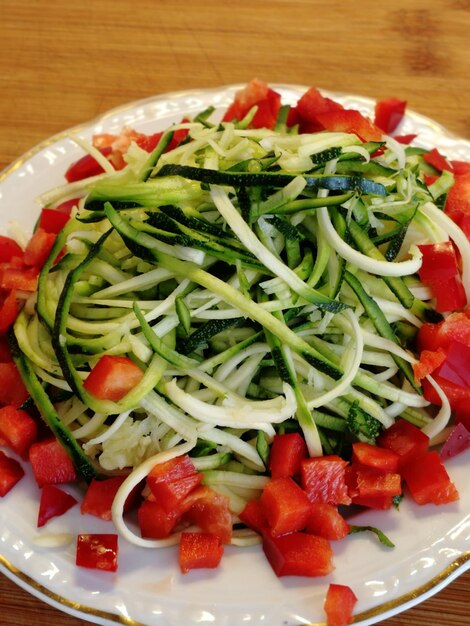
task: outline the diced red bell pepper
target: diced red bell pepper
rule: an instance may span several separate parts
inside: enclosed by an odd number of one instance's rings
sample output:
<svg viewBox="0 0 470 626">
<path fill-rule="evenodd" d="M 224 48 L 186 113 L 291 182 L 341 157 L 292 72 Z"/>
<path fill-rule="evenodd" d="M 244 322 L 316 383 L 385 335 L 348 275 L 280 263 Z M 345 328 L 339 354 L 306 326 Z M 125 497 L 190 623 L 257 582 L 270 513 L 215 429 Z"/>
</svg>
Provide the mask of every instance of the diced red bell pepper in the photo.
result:
<svg viewBox="0 0 470 626">
<path fill-rule="evenodd" d="M 77 538 L 76 561 L 77 566 L 105 571 L 115 572 L 118 568 L 118 536 L 115 534 L 79 534 Z"/>
<path fill-rule="evenodd" d="M 0 451 L 0 497 L 4 497 L 24 475 L 24 470 L 17 460 L 7 456 L 3 451 Z"/>
<path fill-rule="evenodd" d="M 470 321 L 469 310 L 461 312 L 454 312 L 447 316 L 445 320 L 436 324 L 425 323 L 420 327 L 417 337 L 417 346 L 419 351 L 426 350 L 436 351 L 440 348 L 447 349 L 451 341 L 455 340 L 470 347 Z"/>
<path fill-rule="evenodd" d="M 299 433 L 287 433 L 283 434 L 277 434 L 274 436 L 270 451 L 269 462 L 269 468 L 272 478 L 287 477 L 291 477 L 299 474 L 301 460 L 308 456 L 306 443 Z"/>
<path fill-rule="evenodd" d="M 57 484 L 75 481 L 77 477 L 74 465 L 62 445 L 54 438 L 50 438 L 45 440 L 35 443 L 30 447 L 29 458 L 38 486 L 42 487 L 46 484 Z"/>
<path fill-rule="evenodd" d="M 296 532 L 278 536 L 274 536 L 266 530 L 263 534 L 263 550 L 272 568 L 277 576 L 305 576 L 309 577 L 326 576 L 333 571 L 333 552 L 327 539 L 303 532 Z"/>
<path fill-rule="evenodd" d="M 177 508 L 167 511 L 157 502 L 147 499 L 142 503 L 138 509 L 138 523 L 142 537 L 156 539 L 161 539 L 169 537 L 180 520 L 182 514 L 182 510 Z"/>
<path fill-rule="evenodd" d="M 400 474 L 392 472 L 384 471 L 374 468 L 352 463 L 347 470 L 348 477 L 349 493 L 354 503 L 356 498 L 370 498 L 383 497 L 392 498 L 402 494 L 401 478 Z"/>
<path fill-rule="evenodd" d="M 375 125 L 385 132 L 386 134 L 390 134 L 395 130 L 402 120 L 404 116 L 407 102 L 391 96 L 390 98 L 381 99 L 376 102 L 374 112 L 375 112 L 374 121 Z"/>
<path fill-rule="evenodd" d="M 450 163 L 452 167 L 452 170 L 455 175 L 470 174 L 470 162 L 468 161 L 455 160 L 451 160 Z"/>
<path fill-rule="evenodd" d="M 32 444 L 36 441 L 38 432 L 36 422 L 26 411 L 18 409 L 13 405 L 8 405 L 0 408 L 0 436 L 4 439 L 14 452 L 23 456 L 29 449 Z"/>
<path fill-rule="evenodd" d="M 350 504 L 351 500 L 349 496 L 345 478 L 345 474 L 347 463 L 341 457 L 334 455 L 325 455 L 325 456 L 306 459 L 301 462 L 301 484 L 311 502 L 326 502 L 334 505 L 345 504 Z"/>
<path fill-rule="evenodd" d="M 428 152 L 423 155 L 423 160 L 432 166 L 440 172 L 447 170 L 448 171 L 452 171 L 453 167 L 446 157 L 441 154 L 435 147 Z"/>
<path fill-rule="evenodd" d="M 8 343 L 8 342 L 5 336 L 0 336 L 0 363 L 11 362 L 12 358 Z"/>
<path fill-rule="evenodd" d="M 88 486 L 86 492 L 82 501 L 80 509 L 82 514 L 91 514 L 105 520 L 112 520 L 112 505 L 116 494 L 125 479 L 125 476 L 116 476 L 102 480 L 93 479 Z M 129 509 L 129 503 L 125 509 Z"/>
<path fill-rule="evenodd" d="M 84 382 L 84 388 L 91 394 L 100 399 L 118 401 L 133 389 L 140 381 L 144 374 L 138 365 L 128 357 L 113 355 L 105 355 L 100 358 L 87 377 Z"/>
<path fill-rule="evenodd" d="M 0 288 L 4 289 L 8 291 L 15 290 L 19 291 L 32 292 L 36 291 L 39 271 L 39 267 L 15 267 L 11 265 L 4 265 L 0 267 Z"/>
<path fill-rule="evenodd" d="M 310 512 L 310 502 L 306 494 L 296 482 L 291 477 L 284 477 L 270 480 L 265 486 L 260 499 L 262 507 L 267 518 L 269 526 L 273 535 L 276 536 L 304 529 L 306 525 Z"/>
<path fill-rule="evenodd" d="M 367 497 L 355 496 L 352 500 L 353 504 L 364 507 L 379 510 L 390 510 L 394 502 L 393 497 L 385 495 L 383 496 L 373 496 Z"/>
<path fill-rule="evenodd" d="M 445 504 L 458 500 L 459 496 L 457 489 L 450 479 L 437 451 L 428 451 L 418 457 L 413 459 L 402 467 L 402 475 L 413 498 L 419 504 L 425 504 L 432 503 L 436 505 Z"/>
<path fill-rule="evenodd" d="M 349 533 L 350 527 L 346 521 L 335 506 L 327 503 L 320 502 L 316 502 L 311 504 L 310 514 L 306 526 L 306 532 L 322 537 L 329 540 L 339 540 L 343 538 Z"/>
<path fill-rule="evenodd" d="M 467 306 L 467 297 L 460 275 L 446 279 L 429 281 L 429 286 L 430 286 L 436 301 L 434 307 L 436 311 L 443 313 L 461 310 Z"/>
<path fill-rule="evenodd" d="M 216 568 L 220 563 L 224 551 L 224 547 L 218 535 L 201 532 L 189 532 L 185 531 L 181 535 L 179 547 L 179 561 L 180 569 L 183 574 L 188 573 L 190 570 L 198 568 Z"/>
<path fill-rule="evenodd" d="M 317 88 L 311 87 L 302 95 L 297 104 L 289 113 L 288 120 L 288 125 L 292 126 L 299 123 L 299 131 L 302 133 L 309 133 L 318 131 L 324 129 L 317 119 L 317 115 L 325 112 L 339 110 L 343 109 L 342 105 L 322 95 Z"/>
<path fill-rule="evenodd" d="M 327 618 L 327 626 L 346 626 L 352 623 L 353 619 L 353 613 L 357 600 L 356 596 L 349 586 L 342 585 L 331 583 L 328 588 L 324 604 L 324 608 Z"/>
<path fill-rule="evenodd" d="M 323 113 L 317 114 L 316 118 L 325 130 L 335 132 L 354 133 L 363 141 L 380 141 L 384 133 L 368 119 L 362 115 L 359 111 L 350 109 L 336 110 Z"/>
<path fill-rule="evenodd" d="M 243 510 L 239 514 L 239 520 L 257 533 L 262 534 L 263 530 L 268 527 L 268 521 L 261 503 L 259 499 L 248 500 Z"/>
<path fill-rule="evenodd" d="M 87 154 L 82 157 L 70 165 L 65 174 L 65 177 L 68 182 L 75 182 L 93 176 L 95 176 L 104 172 L 103 168 L 93 156 Z M 112 153 L 112 148 L 110 146 L 99 149 L 104 156 L 109 157 Z"/>
<path fill-rule="evenodd" d="M 241 90 L 236 93 L 233 102 L 228 108 L 222 121 L 240 120 L 255 106 L 259 107 L 250 125 L 255 128 L 273 128 L 277 118 L 281 103 L 280 95 L 269 87 L 266 83 L 255 78 Z"/>
<path fill-rule="evenodd" d="M 393 424 L 381 433 L 377 439 L 377 446 L 392 450 L 400 456 L 400 459 L 399 468 L 413 459 L 427 451 L 429 444 L 429 438 L 422 430 L 403 419 L 399 419 Z"/>
<path fill-rule="evenodd" d="M 395 141 L 405 145 L 409 145 L 417 136 L 416 134 L 407 134 L 403 135 L 398 135 L 394 136 Z"/>
<path fill-rule="evenodd" d="M 77 503 L 77 500 L 71 495 L 65 492 L 54 485 L 47 484 L 42 487 L 41 493 L 37 524 L 38 528 L 44 526 L 51 518 L 60 516 L 64 514 Z"/>
<path fill-rule="evenodd" d="M 42 228 L 39 227 L 33 234 L 26 247 L 23 258 L 26 265 L 41 268 L 48 258 L 54 244 L 56 237 L 56 233 L 47 232 Z"/>
<path fill-rule="evenodd" d="M 200 484 L 204 474 L 198 473 L 192 461 L 188 455 L 174 458 L 164 463 L 156 465 L 147 476 L 147 483 L 156 501 L 167 511 L 171 510 L 180 504 L 191 491 Z"/>
<path fill-rule="evenodd" d="M 423 350 L 420 355 L 419 361 L 413 363 L 412 366 L 414 375 L 416 380 L 420 381 L 433 372 L 442 364 L 446 357 L 445 351 L 440 347 L 437 351 Z"/>
<path fill-rule="evenodd" d="M 23 253 L 22 249 L 16 241 L 9 237 L 0 234 L 0 263 L 10 262 L 13 257 L 22 257 Z"/>
<path fill-rule="evenodd" d="M 43 208 L 39 219 L 38 228 L 47 233 L 54 234 L 58 234 L 64 227 L 70 219 L 70 215 L 64 212 L 54 208 Z"/>
<path fill-rule="evenodd" d="M 12 290 L 3 301 L 0 307 L 0 334 L 5 333 L 12 324 L 13 324 L 17 317 L 20 309 L 18 302 L 16 291 Z"/>
<path fill-rule="evenodd" d="M 185 498 L 181 505 L 184 511 L 183 516 L 184 520 L 196 525 L 204 532 L 218 535 L 223 543 L 230 543 L 233 530 L 233 519 L 229 507 L 229 501 L 227 497 L 206 486 L 198 486 Z"/>
<path fill-rule="evenodd" d="M 444 209 L 446 214 L 448 214 L 451 218 L 457 222 L 462 215 L 470 215 L 470 172 L 467 173 L 459 174 L 460 175 L 454 174 L 454 183 L 447 193 Z"/>
<path fill-rule="evenodd" d="M 459 274 L 457 258 L 453 245 L 451 241 L 447 241 L 436 243 L 419 245 L 418 247 L 422 254 L 422 264 L 418 272 L 420 278 L 422 282 L 426 283 L 438 280 L 445 280 L 453 277 Z"/>
<path fill-rule="evenodd" d="M 29 394 L 15 365 L 12 361 L 8 362 L 0 363 L 0 379 L 1 383 L 0 390 L 0 405 L 12 405 L 16 407 L 20 406 L 29 396 Z"/>
<path fill-rule="evenodd" d="M 383 471 L 387 472 L 397 472 L 399 466 L 400 456 L 392 450 L 383 448 L 364 442 L 356 442 L 352 444 L 353 453 L 352 458 L 353 463 L 357 463 Z"/>
</svg>

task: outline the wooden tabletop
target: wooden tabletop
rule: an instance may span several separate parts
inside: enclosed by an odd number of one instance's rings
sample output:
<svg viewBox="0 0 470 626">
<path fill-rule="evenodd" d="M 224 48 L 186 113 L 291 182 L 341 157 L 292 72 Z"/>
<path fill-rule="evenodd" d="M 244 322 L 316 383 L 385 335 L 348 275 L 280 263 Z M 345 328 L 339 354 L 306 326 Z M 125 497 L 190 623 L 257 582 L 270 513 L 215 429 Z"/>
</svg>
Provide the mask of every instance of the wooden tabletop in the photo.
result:
<svg viewBox="0 0 470 626">
<path fill-rule="evenodd" d="M 86 121 L 111 108 L 133 100 L 169 91 L 246 82 L 255 76 L 268 82 L 313 85 L 335 91 L 357 93 L 375 98 L 394 96 L 407 100 L 409 107 L 440 122 L 453 132 L 470 139 L 470 49 L 467 41 L 470 30 L 470 0 L 396 0 L 392 2 L 321 0 L 240 0 L 226 4 L 218 0 L 83 0 L 74 3 L 67 0 L 0 0 L 0 170 L 39 141 L 61 130 Z M 469 624 L 470 571 L 434 597 L 408 612 L 383 622 L 384 626 L 457 626 Z M 34 598 L 0 575 L 0 621 L 4 626 L 51 625 L 76 626 L 84 621 L 61 614 Z"/>
</svg>

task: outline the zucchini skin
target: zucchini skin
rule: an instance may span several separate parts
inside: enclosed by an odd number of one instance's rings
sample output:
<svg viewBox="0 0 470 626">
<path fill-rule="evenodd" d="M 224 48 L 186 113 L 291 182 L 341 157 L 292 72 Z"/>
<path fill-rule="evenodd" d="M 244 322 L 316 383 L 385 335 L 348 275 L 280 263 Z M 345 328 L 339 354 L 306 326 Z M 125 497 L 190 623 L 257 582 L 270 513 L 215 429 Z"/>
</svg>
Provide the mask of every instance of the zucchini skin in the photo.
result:
<svg viewBox="0 0 470 626">
<path fill-rule="evenodd" d="M 8 341 L 12 357 L 19 371 L 24 383 L 42 418 L 57 439 L 65 449 L 70 457 L 79 475 L 89 484 L 92 479 L 100 477 L 98 472 L 84 452 L 72 433 L 61 421 L 47 393 L 32 368 L 29 360 L 22 352 L 18 345 L 13 329 L 8 333 Z"/>
</svg>

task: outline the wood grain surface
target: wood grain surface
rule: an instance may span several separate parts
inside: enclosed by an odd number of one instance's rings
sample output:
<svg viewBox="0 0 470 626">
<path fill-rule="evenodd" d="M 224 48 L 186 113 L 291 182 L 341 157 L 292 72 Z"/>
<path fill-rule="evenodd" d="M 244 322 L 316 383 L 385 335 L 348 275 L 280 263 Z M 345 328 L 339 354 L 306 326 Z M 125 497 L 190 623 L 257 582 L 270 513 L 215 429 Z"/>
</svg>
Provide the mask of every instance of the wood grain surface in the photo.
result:
<svg viewBox="0 0 470 626">
<path fill-rule="evenodd" d="M 0 169 L 40 141 L 57 132 L 90 119 L 112 107 L 152 95 L 181 89 L 210 87 L 247 81 L 255 76 L 268 82 L 314 85 L 331 90 L 379 98 L 393 95 L 407 100 L 409 107 L 433 118 L 458 135 L 470 138 L 470 50 L 468 40 L 470 29 L 470 0 L 396 0 L 392 3 L 372 0 L 350 2 L 302 0 L 239 0 L 234 4 L 215 0 L 80 0 L 0 0 Z M 382 623 L 386 626 L 460 626 L 470 625 L 470 572 L 424 603 Z M 64 626 L 76 626 L 85 622 L 51 609 L 0 575 L 0 623 L 4 626 L 45 626 L 54 623 Z"/>
</svg>

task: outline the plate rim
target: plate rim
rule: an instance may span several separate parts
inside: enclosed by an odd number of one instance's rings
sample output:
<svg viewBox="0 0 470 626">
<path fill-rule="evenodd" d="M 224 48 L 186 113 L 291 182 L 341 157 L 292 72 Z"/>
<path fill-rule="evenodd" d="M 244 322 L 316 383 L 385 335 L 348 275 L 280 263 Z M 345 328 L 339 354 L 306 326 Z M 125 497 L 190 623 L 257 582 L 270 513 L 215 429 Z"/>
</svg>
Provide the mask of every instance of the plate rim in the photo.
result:
<svg viewBox="0 0 470 626">
<path fill-rule="evenodd" d="M 170 91 L 148 96 L 118 105 L 99 114 L 90 119 L 60 131 L 40 141 L 15 159 L 0 172 L 0 184 L 38 153 L 75 133 L 90 131 L 96 124 L 106 121 L 115 116 L 155 102 L 232 92 L 242 89 L 247 83 L 230 83 L 221 86 Z M 398 614 L 430 598 L 470 568 L 470 549 L 463 552 L 427 582 L 408 592 L 395 598 L 381 603 L 354 616 L 353 623 L 368 626 Z M 105 625 L 124 624 L 131 626 L 146 626 L 132 618 L 107 611 L 103 611 L 69 599 L 49 589 L 14 565 L 0 551 L 0 572 L 27 592 L 57 609 L 76 617 L 89 620 L 93 617 L 93 623 Z M 434 132 L 452 140 L 461 142 L 470 148 L 470 141 L 457 135 L 438 122 L 413 110 L 407 109 L 405 117 L 419 123 L 423 123 Z M 327 97 L 352 99 L 369 109 L 376 102 L 372 97 L 318 88 Z M 270 83 L 272 89 L 294 91 L 300 95 L 310 88 L 306 85 L 283 83 Z M 325 626 L 323 621 L 308 626 Z"/>
</svg>

